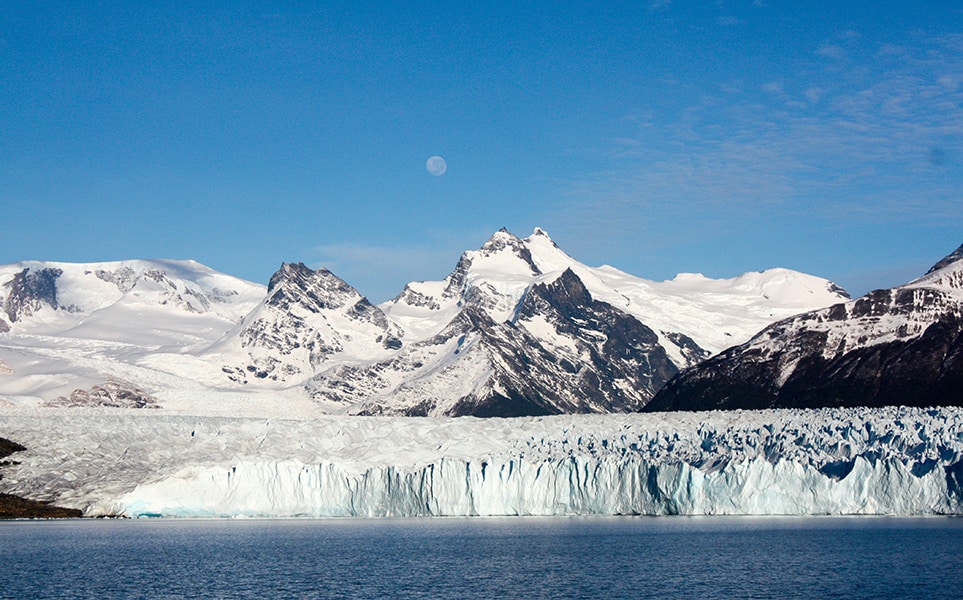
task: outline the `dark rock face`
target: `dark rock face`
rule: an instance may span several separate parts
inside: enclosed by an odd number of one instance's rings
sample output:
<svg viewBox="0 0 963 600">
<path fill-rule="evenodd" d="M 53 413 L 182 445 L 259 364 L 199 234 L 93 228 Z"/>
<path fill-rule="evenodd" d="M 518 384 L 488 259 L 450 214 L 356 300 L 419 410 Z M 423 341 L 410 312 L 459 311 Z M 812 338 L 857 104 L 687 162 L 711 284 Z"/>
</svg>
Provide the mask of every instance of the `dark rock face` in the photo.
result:
<svg viewBox="0 0 963 600">
<path fill-rule="evenodd" d="M 956 250 L 939 261 L 925 273 L 928 275 L 934 272 L 942 269 L 954 263 L 963 259 L 963 245 L 962 245 L 956 249 Z"/>
<path fill-rule="evenodd" d="M 0 519 L 47 519 L 70 518 L 79 518 L 84 515 L 81 510 L 54 506 L 47 502 L 30 500 L 9 494 L 0 493 Z"/>
<path fill-rule="evenodd" d="M 537 317 L 543 318 L 550 323 L 558 334 L 573 341 L 583 359 L 580 364 L 555 358 L 554 353 L 547 351 L 544 360 L 538 366 L 555 373 L 545 390 L 539 392 L 540 397 L 555 398 L 561 412 L 625 412 L 639 410 L 678 370 L 668 357 L 655 332 L 634 318 L 604 302 L 595 301 L 573 271 L 567 270 L 552 283 L 535 285 L 520 306 L 517 320 L 523 324 L 525 320 Z M 539 402 L 539 397 L 532 397 L 532 402 Z"/>
<path fill-rule="evenodd" d="M 55 309 L 60 308 L 57 297 L 57 288 L 56 281 L 63 273 L 62 269 L 48 268 L 33 270 L 28 268 L 16 274 L 10 281 L 3 284 L 8 290 L 3 309 L 12 324 L 25 317 L 31 316 L 45 305 Z"/>
<path fill-rule="evenodd" d="M 352 297 L 358 295 L 355 289 L 326 269 L 313 270 L 301 263 L 285 263 L 269 280 L 267 304 L 280 310 L 289 310 L 293 304 L 304 307 L 312 312 L 318 312 L 327 308 L 340 308 Z"/>
<path fill-rule="evenodd" d="M 10 440 L 0 437 L 0 459 L 5 458 L 11 454 L 26 450 L 24 446 Z"/>
<path fill-rule="evenodd" d="M 701 347 L 690 337 L 678 332 L 665 333 L 668 339 L 679 348 L 687 364 L 696 364 L 708 358 L 712 354 Z"/>
<path fill-rule="evenodd" d="M 790 318 L 767 328 L 747 343 L 730 349 L 677 375 L 656 396 L 645 410 L 677 410 L 752 409 L 783 407 L 802 408 L 899 405 L 916 406 L 963 406 L 963 297 L 960 293 L 963 269 L 963 247 L 936 264 L 923 278 L 899 288 L 873 291 L 854 301 Z"/>
<path fill-rule="evenodd" d="M 129 267 L 122 267 L 113 271 L 98 269 L 94 271 L 94 275 L 99 279 L 106 282 L 114 284 L 122 293 L 126 293 L 132 290 L 135 286 L 139 278 L 139 274 L 133 269 Z"/>
<path fill-rule="evenodd" d="M 401 302 L 413 306 L 426 308 L 430 310 L 440 310 L 441 306 L 438 302 L 422 293 L 414 290 L 407 284 L 403 291 L 392 300 L 395 302 Z"/>
<path fill-rule="evenodd" d="M 825 337 L 817 333 L 798 336 L 784 352 L 763 360 L 751 348 L 737 347 L 685 371 L 666 385 L 646 407 L 648 411 L 671 410 L 716 410 L 778 408 L 804 408 L 903 405 L 910 406 L 963 406 L 963 320 L 951 316 L 929 326 L 921 336 L 909 341 L 897 341 L 861 348 L 830 358 L 824 358 L 821 353 Z M 781 373 L 780 359 L 790 352 L 801 357 L 791 375 L 780 385 Z"/>
</svg>

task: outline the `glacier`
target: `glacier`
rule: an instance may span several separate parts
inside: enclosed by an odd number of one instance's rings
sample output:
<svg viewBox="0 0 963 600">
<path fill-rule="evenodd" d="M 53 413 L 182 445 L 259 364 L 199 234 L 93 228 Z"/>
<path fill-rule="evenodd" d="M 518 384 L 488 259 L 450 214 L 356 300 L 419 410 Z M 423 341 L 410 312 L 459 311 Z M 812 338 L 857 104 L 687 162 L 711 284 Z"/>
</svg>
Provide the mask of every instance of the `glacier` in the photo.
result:
<svg viewBox="0 0 963 600">
<path fill-rule="evenodd" d="M 502 419 L 321 416 L 313 418 L 194 416 L 120 409 L 31 410 L 8 408 L 0 413 L 0 434 L 25 446 L 0 472 L 0 491 L 83 510 L 86 516 L 238 517 L 344 517 L 538 515 L 652 515 L 963 514 L 963 408 L 920 408 L 785 410 L 563 416 Z"/>
</svg>

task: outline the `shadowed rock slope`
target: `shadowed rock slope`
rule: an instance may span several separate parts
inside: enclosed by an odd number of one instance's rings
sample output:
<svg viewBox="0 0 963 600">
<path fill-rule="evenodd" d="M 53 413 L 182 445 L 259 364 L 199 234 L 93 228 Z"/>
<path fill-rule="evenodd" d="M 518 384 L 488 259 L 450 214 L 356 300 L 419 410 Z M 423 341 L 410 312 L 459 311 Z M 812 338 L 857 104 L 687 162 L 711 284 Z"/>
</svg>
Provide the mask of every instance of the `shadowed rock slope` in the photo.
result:
<svg viewBox="0 0 963 600">
<path fill-rule="evenodd" d="M 771 325 L 744 344 L 732 348 L 675 376 L 648 405 L 645 410 L 687 410 L 785 408 L 904 405 L 909 406 L 963 406 L 963 245 L 931 268 L 923 277 L 892 289 L 876 290 L 856 300 L 789 318 Z"/>
</svg>

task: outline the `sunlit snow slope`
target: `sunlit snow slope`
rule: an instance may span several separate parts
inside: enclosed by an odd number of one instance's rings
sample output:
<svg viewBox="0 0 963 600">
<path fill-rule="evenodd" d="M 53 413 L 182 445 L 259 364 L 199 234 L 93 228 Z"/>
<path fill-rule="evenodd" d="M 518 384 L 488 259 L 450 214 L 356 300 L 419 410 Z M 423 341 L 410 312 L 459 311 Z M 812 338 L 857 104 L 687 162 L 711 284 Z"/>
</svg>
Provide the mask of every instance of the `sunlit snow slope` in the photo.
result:
<svg viewBox="0 0 963 600">
<path fill-rule="evenodd" d="M 81 396 L 108 382 L 129 391 L 137 390 L 144 399 L 179 387 L 198 390 L 198 382 L 210 377 L 211 365 L 195 361 L 190 355 L 205 348 L 235 326 L 264 297 L 264 287 L 211 270 L 194 261 L 152 260 L 133 260 L 104 263 L 75 264 L 32 261 L 0 266 L 0 358 L 7 367 L 0 371 L 0 395 L 51 401 L 59 397 L 68 400 L 78 389 Z"/>
</svg>

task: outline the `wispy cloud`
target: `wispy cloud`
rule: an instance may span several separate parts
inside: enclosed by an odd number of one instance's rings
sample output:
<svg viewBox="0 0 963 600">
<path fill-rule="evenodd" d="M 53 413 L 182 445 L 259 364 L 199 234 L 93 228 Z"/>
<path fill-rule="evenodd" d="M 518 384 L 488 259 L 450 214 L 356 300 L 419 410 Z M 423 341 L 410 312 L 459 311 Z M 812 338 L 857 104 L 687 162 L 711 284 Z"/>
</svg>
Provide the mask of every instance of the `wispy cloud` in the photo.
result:
<svg viewBox="0 0 963 600">
<path fill-rule="evenodd" d="M 805 90 L 804 95 L 810 104 L 814 104 L 818 103 L 825 93 L 826 90 L 819 87 L 810 87 Z"/>
<path fill-rule="evenodd" d="M 824 218 L 827 222 L 882 223 L 937 223 L 960 219 L 960 188 L 963 175 L 963 36 L 932 39 L 897 56 L 868 45 L 859 55 L 848 55 L 852 68 L 841 69 L 817 60 L 791 71 L 783 78 L 749 86 L 733 86 L 733 93 L 711 96 L 663 122 L 648 120 L 644 129 L 626 130 L 611 147 L 612 164 L 608 169 L 575 177 L 562 184 L 570 200 L 559 210 L 567 215 L 571 227 L 610 232 L 609 239 L 665 235 L 655 223 L 686 221 L 709 235 L 726 235 L 726 230 L 750 228 L 762 219 Z M 816 55 L 837 58 L 843 53 L 824 45 Z M 855 32 L 844 32 L 839 39 L 865 41 Z"/>
<path fill-rule="evenodd" d="M 819 56 L 836 60 L 842 60 L 846 58 L 846 51 L 840 46 L 831 44 L 827 44 L 820 47 L 814 52 Z"/>
<path fill-rule="evenodd" d="M 717 24 L 723 27 L 728 27 L 735 26 L 743 24 L 743 21 L 733 16 L 724 15 L 720 16 L 716 19 Z"/>
<path fill-rule="evenodd" d="M 761 89 L 768 94 L 776 96 L 785 96 L 786 93 L 784 83 L 780 81 L 772 81 L 766 83 L 761 86 Z"/>
</svg>

